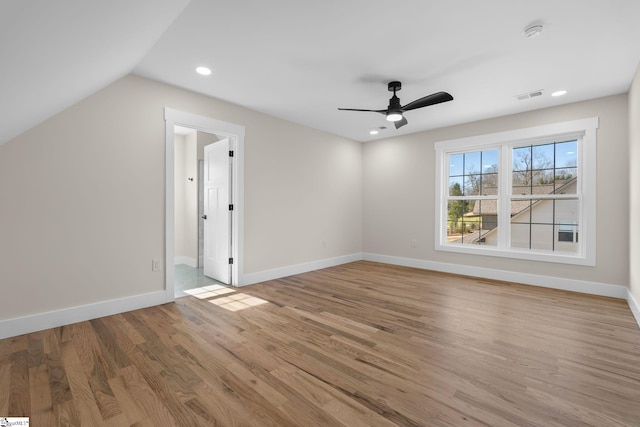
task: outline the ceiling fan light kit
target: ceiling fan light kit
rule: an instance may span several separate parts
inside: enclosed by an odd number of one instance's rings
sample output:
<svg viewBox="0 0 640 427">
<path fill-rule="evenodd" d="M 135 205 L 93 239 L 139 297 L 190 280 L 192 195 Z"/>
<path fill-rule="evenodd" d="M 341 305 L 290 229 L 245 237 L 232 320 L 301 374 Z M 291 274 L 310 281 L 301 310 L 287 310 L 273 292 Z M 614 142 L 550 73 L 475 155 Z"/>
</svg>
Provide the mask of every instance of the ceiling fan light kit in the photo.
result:
<svg viewBox="0 0 640 427">
<path fill-rule="evenodd" d="M 397 112 L 389 112 L 386 116 L 386 120 L 393 122 L 395 122 L 401 120 L 403 116 L 402 115 L 401 113 Z"/>
<path fill-rule="evenodd" d="M 356 109 L 344 108 L 339 108 L 337 110 L 346 111 L 374 112 L 386 115 L 386 120 L 393 122 L 397 130 L 408 123 L 407 119 L 403 115 L 404 112 L 428 106 L 453 100 L 453 98 L 449 93 L 443 92 L 438 92 L 421 98 L 402 106 L 399 99 L 396 94 L 402 87 L 401 82 L 397 81 L 388 82 L 388 90 L 393 92 L 393 95 L 390 99 L 387 109 L 381 110 Z"/>
</svg>

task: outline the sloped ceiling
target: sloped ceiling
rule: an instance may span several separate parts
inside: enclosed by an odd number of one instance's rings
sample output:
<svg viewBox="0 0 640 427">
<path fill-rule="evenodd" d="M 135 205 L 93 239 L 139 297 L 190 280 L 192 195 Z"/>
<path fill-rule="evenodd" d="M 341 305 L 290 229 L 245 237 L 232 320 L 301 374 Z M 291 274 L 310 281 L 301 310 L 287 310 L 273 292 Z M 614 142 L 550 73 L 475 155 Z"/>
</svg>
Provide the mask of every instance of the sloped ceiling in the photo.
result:
<svg viewBox="0 0 640 427">
<path fill-rule="evenodd" d="M 149 51 L 188 3 L 188 0 L 1 0 L 0 5 L 0 128 L 0 145 L 129 73 Z"/>
<path fill-rule="evenodd" d="M 449 1 L 404 0 L 395 4 L 379 0 L 345 0 L 305 1 L 294 0 L 88 1 L 11 0 L 0 3 L 0 112 L 3 124 L 0 128 L 1 144 L 129 72 L 215 97 L 294 122 L 361 141 L 397 135 L 625 92 L 640 61 L 640 2 L 636 0 L 471 0 Z M 439 90 L 453 94 L 455 101 L 405 113 L 410 124 L 397 130 L 376 113 L 338 112 L 337 107 L 384 109 L 390 96 L 385 84 L 394 79 L 404 83 L 399 95 L 403 104 Z M 543 32 L 536 38 L 524 38 L 523 29 L 534 22 L 544 25 Z M 213 69 L 211 77 L 198 76 L 193 69 L 201 64 Z M 541 89 L 543 95 L 520 101 L 514 96 Z M 569 94 L 554 99 L 549 94 L 563 88 Z M 377 136 L 369 136 L 369 130 L 387 125 Z"/>
</svg>

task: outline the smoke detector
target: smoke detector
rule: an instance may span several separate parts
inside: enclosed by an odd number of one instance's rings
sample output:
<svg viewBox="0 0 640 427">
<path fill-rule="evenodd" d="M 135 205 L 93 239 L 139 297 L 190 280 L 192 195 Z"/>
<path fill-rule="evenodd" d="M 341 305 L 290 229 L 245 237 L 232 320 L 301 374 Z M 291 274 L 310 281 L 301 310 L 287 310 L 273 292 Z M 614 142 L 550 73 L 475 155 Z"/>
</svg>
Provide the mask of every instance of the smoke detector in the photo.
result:
<svg viewBox="0 0 640 427">
<path fill-rule="evenodd" d="M 525 28 L 523 31 L 526 38 L 533 38 L 541 34 L 541 33 L 543 29 L 543 25 L 539 24 L 534 24 Z"/>
</svg>

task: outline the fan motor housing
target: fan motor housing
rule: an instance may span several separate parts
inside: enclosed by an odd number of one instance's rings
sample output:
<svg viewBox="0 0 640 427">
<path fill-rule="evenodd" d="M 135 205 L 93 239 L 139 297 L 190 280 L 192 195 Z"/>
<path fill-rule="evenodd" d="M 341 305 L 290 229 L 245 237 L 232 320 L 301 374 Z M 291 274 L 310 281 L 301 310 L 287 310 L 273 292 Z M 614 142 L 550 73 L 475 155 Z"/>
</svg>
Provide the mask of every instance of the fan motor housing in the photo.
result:
<svg viewBox="0 0 640 427">
<path fill-rule="evenodd" d="M 388 91 L 389 91 L 393 92 L 401 90 L 401 82 L 397 81 L 393 81 L 388 83 Z"/>
</svg>

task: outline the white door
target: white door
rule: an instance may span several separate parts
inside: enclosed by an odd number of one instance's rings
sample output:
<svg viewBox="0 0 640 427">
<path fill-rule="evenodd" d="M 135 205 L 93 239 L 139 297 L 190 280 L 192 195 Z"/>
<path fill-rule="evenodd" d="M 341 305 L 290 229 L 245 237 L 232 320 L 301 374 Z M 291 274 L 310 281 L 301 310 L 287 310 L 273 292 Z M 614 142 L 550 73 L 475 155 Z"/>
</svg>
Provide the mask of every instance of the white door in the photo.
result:
<svg viewBox="0 0 640 427">
<path fill-rule="evenodd" d="M 231 241 L 230 237 L 231 227 L 230 195 L 231 183 L 231 160 L 234 158 L 230 156 L 231 147 L 230 140 L 226 138 L 204 147 L 205 154 L 204 167 L 204 257 L 203 271 L 205 275 L 225 284 L 231 284 L 230 275 Z"/>
</svg>

